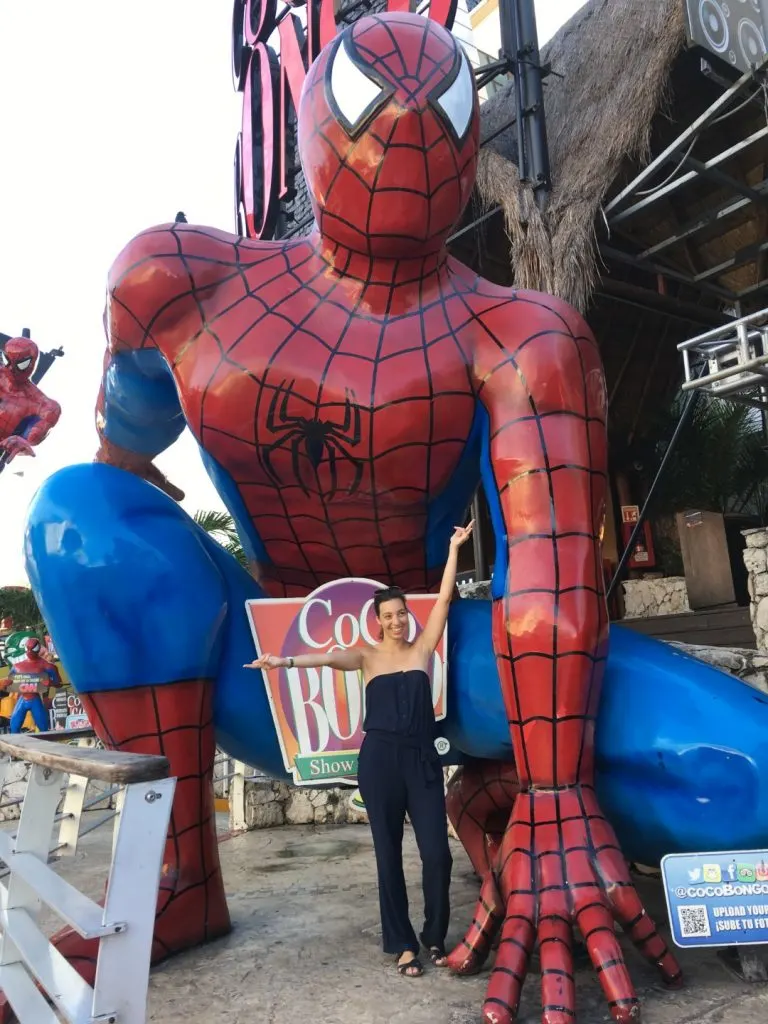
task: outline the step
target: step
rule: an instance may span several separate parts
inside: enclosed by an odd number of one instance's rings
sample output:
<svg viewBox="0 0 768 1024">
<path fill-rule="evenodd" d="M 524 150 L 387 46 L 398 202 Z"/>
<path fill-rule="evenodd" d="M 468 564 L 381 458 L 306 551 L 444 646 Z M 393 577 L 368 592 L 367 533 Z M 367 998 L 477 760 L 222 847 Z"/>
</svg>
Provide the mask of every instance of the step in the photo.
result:
<svg viewBox="0 0 768 1024">
<path fill-rule="evenodd" d="M 93 991 L 80 975 L 48 941 L 26 910 L 19 908 L 7 911 L 0 911 L 0 926 L 7 936 L 15 945 L 28 971 L 35 976 L 49 998 L 72 1024 L 88 1024 L 92 1021 Z"/>
<path fill-rule="evenodd" d="M 11 1006 L 20 1024 L 61 1024 L 60 1019 L 48 1003 L 21 962 L 0 966 L 0 986 Z"/>
<path fill-rule="evenodd" d="M 7 833 L 0 832 L 0 860 L 4 861 L 10 869 L 32 888 L 41 899 L 60 917 L 84 938 L 98 938 L 114 934 L 124 929 L 121 923 L 103 924 L 104 909 L 79 891 L 31 853 L 15 852 L 13 843 Z"/>
</svg>

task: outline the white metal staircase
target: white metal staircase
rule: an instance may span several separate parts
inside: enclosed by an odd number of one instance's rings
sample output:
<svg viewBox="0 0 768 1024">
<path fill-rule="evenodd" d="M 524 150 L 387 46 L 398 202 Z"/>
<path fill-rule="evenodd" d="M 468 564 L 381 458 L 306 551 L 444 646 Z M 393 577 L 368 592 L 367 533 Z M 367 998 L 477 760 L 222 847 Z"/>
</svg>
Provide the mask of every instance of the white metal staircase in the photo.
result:
<svg viewBox="0 0 768 1024">
<path fill-rule="evenodd" d="M 144 1024 L 153 930 L 161 864 L 175 786 L 166 758 L 75 747 L 32 735 L 0 736 L 0 773 L 2 783 L 14 759 L 29 762 L 30 772 L 17 832 L 0 831 L 0 859 L 7 865 L 6 884 L 0 881 L 0 985 L 21 1024 Z M 70 855 L 75 853 L 80 836 L 111 821 L 115 822 L 107 894 L 101 907 L 49 867 L 50 854 Z M 40 930 L 38 919 L 44 904 L 84 938 L 99 941 L 94 986 L 87 983 Z M 116 796 L 116 807 L 81 831 L 80 824 L 83 811 Z M 107 783 L 107 787 L 85 800 L 89 782 Z M 57 840 L 52 839 L 56 822 L 59 826 Z M 56 734 L 57 740 L 68 739 L 67 734 Z"/>
</svg>

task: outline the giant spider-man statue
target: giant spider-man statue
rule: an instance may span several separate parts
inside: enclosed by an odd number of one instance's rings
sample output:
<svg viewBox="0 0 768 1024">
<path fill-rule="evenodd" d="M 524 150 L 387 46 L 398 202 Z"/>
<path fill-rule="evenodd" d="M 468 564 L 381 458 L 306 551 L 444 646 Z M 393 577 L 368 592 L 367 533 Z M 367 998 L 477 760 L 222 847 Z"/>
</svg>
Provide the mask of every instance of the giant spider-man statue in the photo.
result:
<svg viewBox="0 0 768 1024">
<path fill-rule="evenodd" d="M 10 338 L 0 350 L 0 467 L 6 465 L 17 455 L 35 455 L 34 446 L 40 444 L 59 420 L 61 410 L 58 403 L 44 395 L 32 380 L 39 353 L 35 342 L 25 337 Z"/>
<path fill-rule="evenodd" d="M 155 959 L 227 931 L 229 922 L 216 845 L 211 778 L 215 737 L 231 754 L 281 777 L 285 773 L 264 690 L 242 666 L 254 654 L 243 605 L 254 597 L 304 594 L 336 577 L 362 576 L 425 591 L 439 580 L 451 532 L 482 476 L 498 539 L 492 602 L 458 601 L 452 610 L 448 736 L 472 761 L 451 788 L 453 816 L 484 881 L 475 921 L 451 961 L 457 971 L 476 970 L 499 928 L 503 929 L 484 1014 L 488 1023 L 514 1020 L 530 951 L 540 941 L 545 1021 L 556 1024 L 573 1016 L 571 929 L 579 926 L 616 1020 L 636 1019 L 637 1002 L 613 928 L 614 914 L 667 980 L 679 971 L 639 901 L 615 836 L 594 795 L 595 725 L 609 637 L 599 550 L 606 483 L 605 389 L 598 350 L 583 319 L 559 299 L 493 286 L 447 255 L 446 242 L 473 188 L 478 149 L 478 107 L 469 63 L 450 33 L 420 17 L 400 13 L 362 18 L 325 49 L 308 73 L 299 114 L 300 153 L 317 223 L 308 238 L 263 243 L 181 223 L 153 228 L 131 241 L 112 267 L 107 318 L 109 343 L 98 406 L 99 464 L 67 468 L 46 482 L 29 513 L 29 574 L 62 660 L 98 733 L 109 746 L 168 755 L 177 785 L 155 929 Z M 731 816 L 732 793 L 714 794 L 681 840 L 689 809 L 654 804 L 653 787 L 674 776 L 677 762 L 657 756 L 643 729 L 647 691 L 635 684 L 612 714 L 610 765 L 643 799 L 613 801 L 612 812 L 630 843 L 649 857 L 698 839 Z M 170 499 L 183 496 L 152 463 L 187 425 L 196 437 L 207 469 L 235 519 L 254 574 L 248 575 Z M 93 949 L 70 933 L 59 938 L 61 950 L 92 973 Z M 657 673 L 671 695 L 681 658 Z M 633 752 L 623 769 L 615 750 Z"/>
</svg>

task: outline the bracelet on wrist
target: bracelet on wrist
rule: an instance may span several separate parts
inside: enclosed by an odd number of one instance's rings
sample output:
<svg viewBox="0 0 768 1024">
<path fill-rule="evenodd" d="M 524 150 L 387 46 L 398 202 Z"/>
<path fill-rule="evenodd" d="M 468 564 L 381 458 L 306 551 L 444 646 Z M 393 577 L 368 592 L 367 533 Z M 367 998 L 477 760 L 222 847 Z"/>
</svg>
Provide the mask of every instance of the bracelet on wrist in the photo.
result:
<svg viewBox="0 0 768 1024">
<path fill-rule="evenodd" d="M 295 666 L 294 658 L 292 657 L 288 657 L 287 662 L 288 660 L 288 667 L 290 668 L 294 668 Z"/>
</svg>

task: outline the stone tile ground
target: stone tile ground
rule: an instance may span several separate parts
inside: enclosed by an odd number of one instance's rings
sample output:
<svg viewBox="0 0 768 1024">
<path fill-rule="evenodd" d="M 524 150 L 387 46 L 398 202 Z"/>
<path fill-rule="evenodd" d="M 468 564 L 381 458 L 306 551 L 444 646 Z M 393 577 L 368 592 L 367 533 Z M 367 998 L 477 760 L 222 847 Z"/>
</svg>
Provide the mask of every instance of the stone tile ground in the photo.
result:
<svg viewBox="0 0 768 1024">
<path fill-rule="evenodd" d="M 148 1021 L 157 1024 L 296 1024 L 477 1024 L 488 974 L 464 981 L 434 969 L 418 980 L 400 979 L 380 949 L 373 855 L 368 828 L 360 825 L 286 827 L 242 834 L 222 841 L 221 854 L 234 925 L 234 933 L 222 940 L 178 957 L 152 972 Z M 748 986 L 732 977 L 711 950 L 681 955 L 688 985 L 681 992 L 666 993 L 651 969 L 629 950 L 630 969 L 642 999 L 644 1024 L 761 1024 L 768 1019 L 768 986 Z M 62 863 L 62 873 L 95 897 L 102 891 L 109 837 L 87 836 L 76 859 Z M 457 939 L 473 907 L 477 887 L 462 849 L 454 842 L 453 937 Z M 593 972 L 582 968 L 577 979 L 579 1024 L 599 1024 L 610 1019 Z M 540 1021 L 538 977 L 529 977 L 519 1019 L 522 1024 L 536 1024 Z M 406 832 L 406 867 L 414 909 L 419 906 L 419 863 L 411 832 Z M 641 881 L 641 894 L 659 922 L 666 921 L 659 885 Z"/>
</svg>

